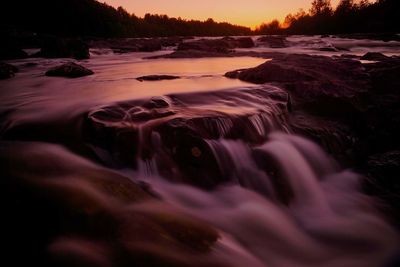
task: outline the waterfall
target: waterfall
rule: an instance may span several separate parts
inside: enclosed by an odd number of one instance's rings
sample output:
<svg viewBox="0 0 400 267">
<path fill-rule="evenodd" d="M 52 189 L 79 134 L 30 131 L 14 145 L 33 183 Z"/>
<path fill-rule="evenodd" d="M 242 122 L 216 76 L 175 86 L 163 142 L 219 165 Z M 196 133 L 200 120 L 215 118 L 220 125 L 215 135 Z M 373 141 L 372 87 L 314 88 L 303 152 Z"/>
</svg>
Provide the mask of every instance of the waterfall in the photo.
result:
<svg viewBox="0 0 400 267">
<path fill-rule="evenodd" d="M 394 231 L 374 208 L 374 200 L 361 193 L 360 186 L 361 177 L 355 173 L 340 169 L 317 145 L 300 137 L 278 133 L 270 135 L 268 141 L 259 146 L 251 147 L 240 141 L 220 140 L 206 141 L 210 146 L 223 174 L 231 177 L 230 181 L 209 192 L 187 185 L 170 183 L 161 179 L 151 181 L 154 190 L 160 194 L 163 199 L 190 214 L 214 225 L 230 240 L 220 239 L 220 246 L 226 248 L 226 243 L 234 242 L 244 255 L 240 260 L 236 257 L 234 266 L 254 266 L 283 267 L 322 266 L 367 267 L 384 266 L 385 262 L 396 252 L 397 238 Z M 290 198 L 283 201 L 276 196 L 288 190 Z M 273 183 L 270 179 L 281 179 L 285 181 Z M 275 164 L 273 169 L 263 165 Z M 275 171 L 268 174 L 268 169 Z"/>
</svg>

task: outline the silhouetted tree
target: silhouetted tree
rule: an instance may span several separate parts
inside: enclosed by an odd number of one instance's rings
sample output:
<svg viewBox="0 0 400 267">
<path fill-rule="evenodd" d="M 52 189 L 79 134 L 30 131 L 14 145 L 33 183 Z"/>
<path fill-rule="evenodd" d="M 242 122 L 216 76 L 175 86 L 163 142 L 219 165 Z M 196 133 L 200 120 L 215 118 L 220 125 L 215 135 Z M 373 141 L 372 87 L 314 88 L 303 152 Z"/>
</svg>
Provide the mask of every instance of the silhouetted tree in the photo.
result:
<svg viewBox="0 0 400 267">
<path fill-rule="evenodd" d="M 258 34 L 279 34 L 283 31 L 279 21 L 277 20 L 273 20 L 272 22 L 266 23 L 261 24 L 260 26 L 256 28 L 255 33 Z"/>
<path fill-rule="evenodd" d="M 352 0 L 341 0 L 335 10 L 333 10 L 329 0 L 313 0 L 309 14 L 303 11 L 293 15 L 289 14 L 284 21 L 287 28 L 283 33 L 298 34 L 309 34 L 340 33 L 385 32 L 398 33 L 400 30 L 400 21 L 397 14 L 400 9 L 400 0 L 378 0 L 375 4 L 367 0 L 363 0 L 356 2 Z"/>
<path fill-rule="evenodd" d="M 341 0 L 338 5 L 335 11 L 335 15 L 339 15 L 348 14 L 352 12 L 354 7 L 354 0 Z"/>
<path fill-rule="evenodd" d="M 330 0 L 313 0 L 311 10 L 310 8 L 310 13 L 312 16 L 325 15 L 330 14 L 332 11 L 331 3 Z"/>
<path fill-rule="evenodd" d="M 170 36 L 182 35 L 183 36 L 196 35 L 209 36 L 222 35 L 247 35 L 252 33 L 250 28 L 234 25 L 227 23 L 218 23 L 211 19 L 205 21 L 187 20 L 171 18 L 165 15 L 156 15 L 146 14 L 143 19 L 129 13 L 121 7 L 116 9 L 106 4 L 93 0 L 37 0 L 33 1 L 17 0 L 10 1 L 6 0 L 0 4 L 0 29 L 9 28 L 65 36 L 131 37 Z"/>
</svg>

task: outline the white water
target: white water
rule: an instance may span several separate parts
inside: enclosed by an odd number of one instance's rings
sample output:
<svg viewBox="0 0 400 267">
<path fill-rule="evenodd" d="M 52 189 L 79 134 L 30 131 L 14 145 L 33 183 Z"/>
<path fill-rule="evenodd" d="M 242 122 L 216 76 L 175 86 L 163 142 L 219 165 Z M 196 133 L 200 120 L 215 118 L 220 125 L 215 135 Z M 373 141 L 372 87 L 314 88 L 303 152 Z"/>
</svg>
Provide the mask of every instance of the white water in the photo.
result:
<svg viewBox="0 0 400 267">
<path fill-rule="evenodd" d="M 221 237 L 210 254 L 197 256 L 215 259 L 230 266 L 279 267 L 383 267 L 398 250 L 398 234 L 375 208 L 375 201 L 361 193 L 360 182 L 362 178 L 350 171 L 342 170 L 316 145 L 302 138 L 283 134 L 272 134 L 266 143 L 255 146 L 240 140 L 204 140 L 208 145 L 223 175 L 229 177 L 229 181 L 210 191 L 204 191 L 191 185 L 171 183 L 161 176 L 155 157 L 144 160 L 138 159 L 137 169 L 124 170 L 124 175 L 135 181 L 144 180 L 172 207 L 206 222 L 218 229 Z M 94 56 L 89 60 L 80 62 L 95 71 L 96 75 L 74 80 L 44 77 L 45 70 L 66 60 L 29 59 L 10 62 L 22 68 L 15 78 L 0 82 L 0 112 L 11 111 L 2 119 L 13 125 L 36 121 L 66 119 L 80 113 L 95 110 L 98 106 L 111 105 L 116 101 L 125 101 L 169 94 L 202 92 L 245 87 L 257 90 L 255 86 L 221 77 L 227 71 L 255 66 L 264 63 L 266 59 L 252 58 L 157 59 L 141 59 L 159 53 L 133 53 L 121 55 L 107 54 Z M 111 178 L 118 171 L 98 166 L 60 146 L 14 142 L 6 142 L 12 148 L 0 153 L 1 158 L 24 159 L 10 166 L 18 175 L 36 178 L 75 178 L 59 183 L 57 190 L 62 190 L 63 183 L 81 194 L 94 194 L 101 204 L 121 212 L 128 213 L 138 209 L 156 209 L 151 203 L 125 207 L 113 202 L 88 186 L 85 177 L 100 175 Z M 273 129 L 290 132 L 284 125 L 276 125 L 274 105 L 266 106 L 272 103 L 256 95 L 257 101 L 252 100 L 249 92 L 237 96 L 235 101 L 221 99 L 224 95 L 210 98 L 212 103 L 203 103 L 200 94 L 189 94 L 182 96 L 193 110 L 189 110 L 185 105 L 179 107 L 186 117 L 200 114 L 221 113 L 235 117 L 258 110 L 265 112 L 250 117 L 253 132 L 265 137 Z M 278 49 L 259 47 L 250 50 L 257 51 L 320 54 L 331 56 L 345 53 L 361 55 L 373 51 L 383 52 L 388 55 L 399 54 L 399 43 L 348 39 L 309 37 L 291 37 L 287 39 L 296 44 L 288 48 Z M 145 83 L 138 82 L 133 78 L 150 74 L 168 74 L 182 76 L 180 80 Z M 232 120 L 221 118 L 215 120 L 216 127 L 223 137 L 233 126 Z M 315 49 L 335 44 L 347 48 L 349 52 L 322 52 Z M 156 154 L 164 152 L 161 138 L 155 133 L 150 138 Z M 31 67 L 23 66 L 28 62 L 36 62 L 39 66 Z M 218 180 L 217 177 L 204 177 Z"/>
<path fill-rule="evenodd" d="M 171 184 L 162 179 L 152 179 L 148 180 L 159 194 L 168 202 L 188 213 L 207 221 L 225 233 L 230 238 L 220 240 L 222 247 L 232 242 L 237 243 L 243 255 L 250 255 L 235 260 L 235 266 L 297 267 L 316 266 L 366 267 L 383 266 L 397 248 L 397 234 L 384 221 L 374 207 L 373 200 L 360 193 L 360 176 L 349 171 L 342 171 L 314 144 L 299 137 L 280 134 L 273 134 L 267 143 L 257 148 L 275 159 L 283 174 L 279 179 L 286 179 L 288 185 L 295 195 L 287 206 L 277 200 L 274 196 L 275 189 L 270 182 L 271 177 L 259 170 L 250 154 L 250 148 L 239 142 L 221 140 L 219 145 L 213 145 L 222 158 L 231 158 L 231 171 L 248 189 L 239 186 L 237 181 L 233 180 L 232 184 L 222 186 L 210 193 L 185 185 Z"/>
</svg>

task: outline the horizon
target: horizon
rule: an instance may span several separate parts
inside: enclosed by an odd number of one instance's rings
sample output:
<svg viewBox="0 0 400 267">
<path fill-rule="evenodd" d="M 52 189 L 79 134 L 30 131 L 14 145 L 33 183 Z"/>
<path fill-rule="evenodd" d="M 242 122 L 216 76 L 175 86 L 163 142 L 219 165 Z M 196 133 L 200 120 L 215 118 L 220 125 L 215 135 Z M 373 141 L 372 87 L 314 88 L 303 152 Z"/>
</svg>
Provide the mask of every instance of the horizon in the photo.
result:
<svg viewBox="0 0 400 267">
<path fill-rule="evenodd" d="M 226 22 L 237 25 L 249 27 L 254 30 L 258 26 L 276 19 L 283 23 L 286 16 L 291 13 L 295 13 L 300 9 L 308 11 L 311 6 L 311 0 L 251 0 L 250 2 L 226 0 L 221 0 L 217 2 L 211 0 L 195 1 L 190 0 L 183 2 L 176 0 L 154 0 L 147 3 L 137 0 L 101 0 L 116 8 L 120 6 L 127 10 L 128 12 L 137 16 L 142 17 L 147 13 L 154 14 L 167 15 L 170 17 L 179 17 L 190 20 L 191 19 L 204 21 L 210 18 L 217 22 Z M 340 0 L 331 0 L 332 6 L 336 7 Z M 226 6 L 229 6 L 229 10 L 227 10 Z"/>
</svg>

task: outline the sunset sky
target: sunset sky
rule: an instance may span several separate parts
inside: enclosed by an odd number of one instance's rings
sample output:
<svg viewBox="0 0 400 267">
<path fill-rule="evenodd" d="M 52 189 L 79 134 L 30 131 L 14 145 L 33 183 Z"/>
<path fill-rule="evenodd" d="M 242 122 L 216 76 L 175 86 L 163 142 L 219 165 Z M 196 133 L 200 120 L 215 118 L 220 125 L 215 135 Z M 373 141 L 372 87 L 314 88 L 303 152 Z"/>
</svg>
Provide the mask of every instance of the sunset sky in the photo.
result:
<svg viewBox="0 0 400 267">
<path fill-rule="evenodd" d="M 122 6 L 130 12 L 142 17 L 145 13 L 160 14 L 166 14 L 172 17 L 179 17 L 183 18 L 204 20 L 211 17 L 217 21 L 225 21 L 241 25 L 252 27 L 259 25 L 263 22 L 270 21 L 275 18 L 282 20 L 289 13 L 296 12 L 300 7 L 307 11 L 311 4 L 312 0 L 149 0 L 145 1 L 141 0 L 101 0 L 115 7 Z M 339 0 L 332 0 L 332 5 L 336 6 Z"/>
</svg>

